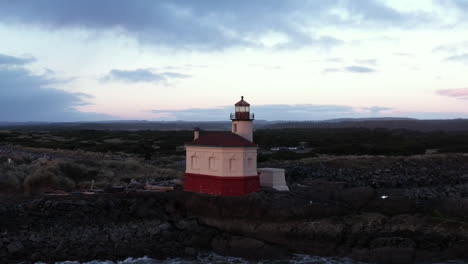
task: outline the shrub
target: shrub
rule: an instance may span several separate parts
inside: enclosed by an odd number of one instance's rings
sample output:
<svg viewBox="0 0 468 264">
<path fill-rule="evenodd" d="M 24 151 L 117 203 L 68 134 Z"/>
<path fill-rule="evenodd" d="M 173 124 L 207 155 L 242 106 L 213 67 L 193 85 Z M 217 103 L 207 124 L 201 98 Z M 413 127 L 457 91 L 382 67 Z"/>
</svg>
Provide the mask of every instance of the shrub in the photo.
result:
<svg viewBox="0 0 468 264">
<path fill-rule="evenodd" d="M 61 162 L 59 165 L 60 171 L 64 176 L 69 178 L 72 179 L 77 182 L 85 180 L 87 180 L 89 177 L 87 168 L 83 166 L 73 162 Z"/>
<path fill-rule="evenodd" d="M 18 165 L 14 166 L 8 165 L 5 163 L 0 165 L 0 191 L 10 193 L 18 192 L 22 192 L 22 184 L 24 180 L 29 173 L 30 169 L 28 165 Z"/>
<path fill-rule="evenodd" d="M 39 160 L 36 165 L 36 167 L 31 174 L 26 177 L 23 183 L 24 191 L 27 194 L 41 192 L 48 189 L 62 189 L 66 191 L 71 191 L 76 185 L 72 179 L 68 178 L 61 173 L 59 163 L 56 161 L 47 161 Z"/>
</svg>

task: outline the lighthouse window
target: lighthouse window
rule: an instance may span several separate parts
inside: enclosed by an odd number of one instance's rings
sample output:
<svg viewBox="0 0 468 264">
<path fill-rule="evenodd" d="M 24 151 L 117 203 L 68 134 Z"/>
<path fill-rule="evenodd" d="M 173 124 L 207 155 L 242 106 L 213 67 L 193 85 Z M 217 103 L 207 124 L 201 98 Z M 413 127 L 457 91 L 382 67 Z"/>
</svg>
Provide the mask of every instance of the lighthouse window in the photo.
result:
<svg viewBox="0 0 468 264">
<path fill-rule="evenodd" d="M 236 106 L 235 109 L 236 112 L 240 112 L 240 106 Z"/>
<path fill-rule="evenodd" d="M 229 162 L 229 169 L 230 171 L 234 171 L 235 169 L 236 164 L 235 163 L 235 159 L 230 159 Z"/>
<path fill-rule="evenodd" d="M 209 160 L 209 168 L 212 169 L 216 169 L 216 162 L 215 157 L 210 157 Z"/>
<path fill-rule="evenodd" d="M 192 156 L 191 159 L 191 168 L 194 169 L 198 169 L 198 160 L 197 156 Z"/>
<path fill-rule="evenodd" d="M 248 158 L 247 163 L 248 168 L 251 169 L 253 168 L 253 159 L 252 158 Z"/>
</svg>

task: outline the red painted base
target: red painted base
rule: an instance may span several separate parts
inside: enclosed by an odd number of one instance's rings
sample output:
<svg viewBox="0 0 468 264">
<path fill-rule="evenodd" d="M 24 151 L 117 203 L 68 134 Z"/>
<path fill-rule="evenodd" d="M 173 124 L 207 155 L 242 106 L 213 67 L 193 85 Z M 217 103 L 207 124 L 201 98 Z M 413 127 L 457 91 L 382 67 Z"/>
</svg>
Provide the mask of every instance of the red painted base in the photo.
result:
<svg viewBox="0 0 468 264">
<path fill-rule="evenodd" d="M 254 176 L 238 177 L 225 177 L 206 175 L 199 174 L 185 173 L 185 179 L 184 190 L 187 191 L 220 195 L 241 195 L 253 192 L 257 192 L 260 188 L 259 179 L 258 175 Z"/>
</svg>

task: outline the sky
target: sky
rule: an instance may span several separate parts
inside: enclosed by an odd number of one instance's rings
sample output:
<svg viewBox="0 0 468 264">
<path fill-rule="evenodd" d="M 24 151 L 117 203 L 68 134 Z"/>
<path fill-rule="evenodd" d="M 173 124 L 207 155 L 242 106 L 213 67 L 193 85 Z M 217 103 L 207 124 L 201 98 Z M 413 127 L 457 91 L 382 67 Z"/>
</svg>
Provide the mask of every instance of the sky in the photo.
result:
<svg viewBox="0 0 468 264">
<path fill-rule="evenodd" d="M 157 0 L 87 0 L 73 1 L 51 0 L 0 0 L 0 121 L 45 121 L 54 122 L 120 120 L 163 120 L 218 121 L 229 120 L 229 113 L 235 111 L 233 106 L 243 95 L 250 104 L 257 120 L 322 120 L 339 118 L 406 117 L 425 119 L 468 118 L 468 0 L 235 0 Z"/>
</svg>

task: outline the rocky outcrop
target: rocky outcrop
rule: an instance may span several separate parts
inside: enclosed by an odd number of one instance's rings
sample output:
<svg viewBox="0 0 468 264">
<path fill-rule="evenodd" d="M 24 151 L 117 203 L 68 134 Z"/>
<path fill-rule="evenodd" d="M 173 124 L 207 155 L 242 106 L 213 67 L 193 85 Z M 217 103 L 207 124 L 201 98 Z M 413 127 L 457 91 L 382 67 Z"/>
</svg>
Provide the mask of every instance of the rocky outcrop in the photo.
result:
<svg viewBox="0 0 468 264">
<path fill-rule="evenodd" d="M 184 216 L 183 212 L 173 211 L 168 206 L 168 197 L 163 192 L 154 194 L 114 195 L 105 195 L 98 197 L 75 196 L 65 197 L 44 197 L 25 200 L 4 202 L 0 209 L 0 259 L 42 261 L 108 259 L 120 259 L 132 256 L 148 256 L 159 257 L 193 255 L 197 251 L 193 248 L 206 249 L 211 248 L 211 242 L 217 231 L 198 224 L 197 219 Z"/>
<path fill-rule="evenodd" d="M 419 201 L 400 197 L 381 199 L 379 191 L 367 187 L 345 188 L 338 184 L 323 182 L 313 187 L 297 188 L 286 194 L 268 189 L 245 196 L 223 197 L 178 191 L 153 193 L 142 193 L 33 197 L 2 197 L 0 204 L 0 259 L 12 261 L 41 261 L 111 259 L 120 259 L 132 256 L 148 256 L 158 258 L 173 256 L 191 256 L 202 250 L 223 254 L 253 258 L 281 258 L 293 253 L 303 253 L 324 256 L 347 256 L 358 260 L 382 263 L 411 263 L 430 260 L 468 259 L 468 199 Z"/>
<path fill-rule="evenodd" d="M 197 216 L 200 223 L 215 228 L 222 233 L 241 235 L 273 245 L 278 245 L 291 252 L 325 256 L 347 256 L 361 261 L 383 263 L 411 263 L 423 261 L 461 258 L 468 259 L 468 254 L 465 250 L 468 246 L 468 199 L 454 200 L 437 200 L 419 201 L 407 199 L 403 197 L 389 197 L 384 199 L 376 192 L 364 187 L 342 189 L 329 186 L 318 195 L 310 195 L 319 190 L 319 186 L 315 188 L 309 188 L 302 195 L 296 190 L 286 198 L 283 193 L 257 194 L 241 197 L 217 197 L 186 194 L 183 200 L 189 213 Z M 194 205 L 204 203 L 203 209 Z"/>
</svg>

